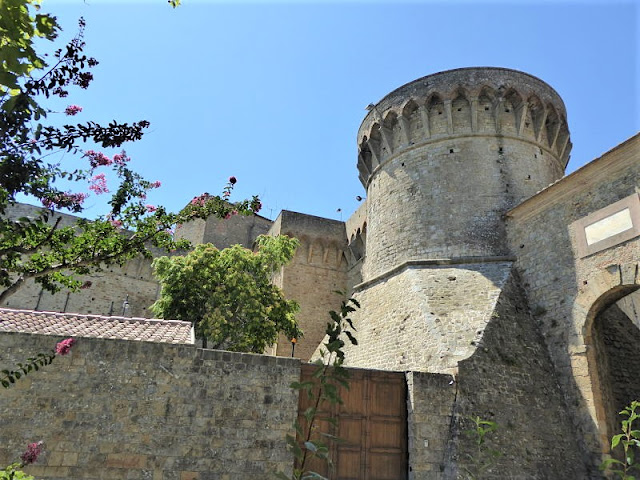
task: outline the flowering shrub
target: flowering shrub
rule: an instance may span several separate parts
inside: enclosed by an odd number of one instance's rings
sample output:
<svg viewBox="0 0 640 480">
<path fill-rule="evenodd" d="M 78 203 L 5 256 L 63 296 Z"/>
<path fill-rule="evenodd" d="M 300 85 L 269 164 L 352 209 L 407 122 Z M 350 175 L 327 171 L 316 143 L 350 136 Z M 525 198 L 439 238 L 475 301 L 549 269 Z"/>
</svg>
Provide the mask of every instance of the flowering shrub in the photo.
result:
<svg viewBox="0 0 640 480">
<path fill-rule="evenodd" d="M 17 370 L 2 370 L 0 378 L 0 383 L 4 388 L 8 388 L 14 384 L 19 379 L 33 371 L 52 363 L 57 354 L 61 356 L 67 355 L 75 343 L 75 339 L 71 338 L 67 338 L 57 343 L 54 351 L 49 353 L 39 353 L 34 357 L 28 358 L 25 364 L 17 363 Z M 11 464 L 0 471 L 0 480 L 34 480 L 34 477 L 25 474 L 21 469 L 26 466 L 36 462 L 42 451 L 44 441 L 37 442 L 29 443 L 26 450 L 20 456 L 21 462 Z"/>
<path fill-rule="evenodd" d="M 89 189 L 98 195 L 103 194 L 109 192 L 106 181 L 105 173 L 101 173 L 96 175 L 91 178 L 92 183 L 89 187 Z"/>
<path fill-rule="evenodd" d="M 197 204 L 191 204 L 178 213 L 170 213 L 160 206 L 149 208 L 146 201 L 146 193 L 161 186 L 159 181 L 149 181 L 129 168 L 130 159 L 123 150 L 110 157 L 107 149 L 120 149 L 124 143 L 140 140 L 149 124 L 146 120 L 124 123 L 113 121 L 104 126 L 92 121 L 59 126 L 44 123 L 52 109 L 40 104 L 54 97 L 66 98 L 73 86 L 87 88 L 93 77 L 90 71 L 98 62 L 84 54 L 84 20 L 80 19 L 78 35 L 49 56 L 37 53 L 35 39 L 55 41 L 61 28 L 55 17 L 42 12 L 39 0 L 12 0 L 0 3 L 0 18 L 9 20 L 2 25 L 3 74 L 0 79 L 0 234 L 0 303 L 6 303 L 6 299 L 31 279 L 48 292 L 54 293 L 65 287 L 73 291 L 83 287 L 82 276 L 116 263 L 120 264 L 139 256 L 151 257 L 154 248 L 170 251 L 189 247 L 188 242 L 174 240 L 172 234 L 175 225 L 197 218 L 205 219 L 213 215 L 223 219 L 234 210 L 244 215 L 252 214 L 260 205 L 258 198 L 231 203 L 230 196 L 237 179 L 231 177 L 221 196 L 208 196 Z M 75 213 L 82 212 L 88 191 L 97 194 L 110 193 L 109 213 L 92 220 L 77 219 L 74 224 L 65 226 L 52 214 L 55 209 L 67 209 Z M 34 217 L 11 218 L 4 214 L 23 194 L 46 206 Z M 69 158 L 76 154 L 88 162 L 86 169 L 69 166 Z M 72 116 L 78 114 L 83 108 L 70 102 L 63 113 Z M 95 144 L 94 149 L 82 149 L 83 142 Z"/>
<path fill-rule="evenodd" d="M 77 105 L 71 105 L 65 108 L 65 114 L 69 116 L 74 116 L 78 113 L 82 112 L 83 108 Z"/>
<path fill-rule="evenodd" d="M 49 197 L 43 198 L 41 201 L 44 207 L 51 209 L 60 208 L 66 208 L 74 212 L 79 212 L 82 208 L 82 204 L 88 195 L 84 193 L 77 193 L 66 192 L 62 193 L 57 193 Z"/>
<path fill-rule="evenodd" d="M 94 169 L 100 166 L 107 166 L 112 165 L 113 161 L 101 152 L 97 152 L 93 150 L 89 150 L 85 152 L 84 156 L 88 158 L 91 168 Z"/>
<path fill-rule="evenodd" d="M 120 154 L 116 154 L 113 158 L 113 162 L 118 165 L 122 166 L 124 165 L 131 160 L 130 157 L 127 156 L 125 151 L 123 150 Z"/>
</svg>

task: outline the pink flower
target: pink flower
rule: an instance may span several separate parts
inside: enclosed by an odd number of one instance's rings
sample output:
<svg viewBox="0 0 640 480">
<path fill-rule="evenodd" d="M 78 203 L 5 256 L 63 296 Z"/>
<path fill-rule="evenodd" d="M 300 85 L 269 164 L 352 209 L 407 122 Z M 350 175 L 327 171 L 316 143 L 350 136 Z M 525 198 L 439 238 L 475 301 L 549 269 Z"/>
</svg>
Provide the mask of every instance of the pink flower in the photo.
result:
<svg viewBox="0 0 640 480">
<path fill-rule="evenodd" d="M 106 166 L 110 165 L 114 162 L 101 152 L 96 152 L 92 150 L 88 150 L 90 151 L 85 152 L 84 156 L 89 158 L 89 162 L 92 168 L 95 168 L 99 166 Z"/>
<path fill-rule="evenodd" d="M 27 450 L 21 455 L 22 464 L 25 466 L 33 463 L 36 461 L 42 450 L 43 441 L 40 441 L 36 443 L 32 443 L 28 444 Z"/>
<path fill-rule="evenodd" d="M 161 182 L 159 181 L 155 181 L 150 184 L 149 188 L 159 188 L 161 186 Z"/>
<path fill-rule="evenodd" d="M 157 209 L 157 207 L 153 205 L 147 204 L 145 207 L 147 211 L 147 212 L 151 213 L 156 211 Z"/>
<path fill-rule="evenodd" d="M 116 164 L 122 166 L 128 162 L 129 160 L 130 162 L 130 157 L 127 156 L 125 151 L 124 150 L 119 154 L 114 155 L 113 160 Z"/>
<path fill-rule="evenodd" d="M 88 195 L 84 193 L 77 193 L 65 192 L 63 193 L 59 193 L 47 198 L 41 199 L 42 204 L 47 208 L 53 209 L 54 207 L 63 208 L 67 208 L 74 211 L 81 211 L 81 205 L 87 197 Z"/>
<path fill-rule="evenodd" d="M 106 179 L 105 175 L 101 173 L 94 176 L 91 178 L 92 183 L 89 188 L 91 190 L 95 193 L 99 195 L 100 194 L 108 193 L 109 191 L 107 187 Z"/>
<path fill-rule="evenodd" d="M 75 105 L 71 105 L 65 108 L 65 114 L 69 116 L 73 116 L 82 111 L 83 110 L 81 106 Z"/>
<path fill-rule="evenodd" d="M 111 225 L 116 228 L 121 228 L 122 226 L 122 221 L 118 219 L 114 219 L 110 220 Z"/>
<path fill-rule="evenodd" d="M 209 196 L 208 192 L 201 195 L 196 197 L 195 197 L 191 200 L 190 204 L 196 206 L 204 206 Z"/>
<path fill-rule="evenodd" d="M 231 176 L 230 178 L 229 176 L 229 182 L 232 186 L 233 185 L 237 183 L 237 180 L 235 176 Z"/>
<path fill-rule="evenodd" d="M 56 349 L 56 354 L 63 356 L 69 353 L 70 350 L 75 343 L 75 339 L 71 338 L 67 338 L 67 339 L 60 341 L 56 346 L 55 351 Z"/>
</svg>

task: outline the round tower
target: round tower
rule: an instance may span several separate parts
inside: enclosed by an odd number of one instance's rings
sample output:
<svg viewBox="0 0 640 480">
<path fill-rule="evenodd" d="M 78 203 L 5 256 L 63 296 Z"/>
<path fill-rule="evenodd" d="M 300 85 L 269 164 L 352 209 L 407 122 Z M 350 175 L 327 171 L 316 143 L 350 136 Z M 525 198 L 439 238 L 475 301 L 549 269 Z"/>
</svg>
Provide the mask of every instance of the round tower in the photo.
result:
<svg viewBox="0 0 640 480">
<path fill-rule="evenodd" d="M 367 191 L 368 224 L 367 252 L 363 275 L 364 282 L 405 262 L 414 260 L 471 257 L 503 256 L 508 254 L 501 215 L 506 211 L 561 177 L 568 160 L 571 147 L 563 101 L 549 85 L 528 74 L 503 68 L 464 68 L 429 75 L 400 87 L 371 107 L 358 132 L 360 178 Z"/>
<path fill-rule="evenodd" d="M 366 243 L 360 283 L 354 287 L 354 296 L 360 300 L 363 308 L 356 313 L 359 345 L 347 354 L 347 364 L 381 369 L 456 372 L 458 361 L 470 357 L 481 342 L 484 329 L 495 314 L 496 305 L 510 277 L 513 260 L 508 248 L 503 213 L 560 178 L 568 161 L 571 145 L 563 101 L 549 85 L 527 73 L 501 68 L 460 68 L 423 77 L 395 90 L 370 107 L 358 133 L 360 179 L 367 190 L 366 215 Z"/>
</svg>

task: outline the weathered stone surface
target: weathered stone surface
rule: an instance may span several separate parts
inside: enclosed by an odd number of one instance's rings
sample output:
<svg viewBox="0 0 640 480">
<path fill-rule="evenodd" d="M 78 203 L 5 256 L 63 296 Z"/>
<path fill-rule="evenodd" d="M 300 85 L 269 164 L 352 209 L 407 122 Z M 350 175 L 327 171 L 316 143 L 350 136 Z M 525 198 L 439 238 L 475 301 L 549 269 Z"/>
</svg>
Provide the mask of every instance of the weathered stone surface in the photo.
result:
<svg viewBox="0 0 640 480">
<path fill-rule="evenodd" d="M 290 471 L 293 461 L 286 448 L 285 435 L 290 432 L 297 413 L 298 394 L 288 386 L 300 378 L 299 360 L 198 349 L 194 347 L 129 341 L 81 338 L 68 356 L 56 358 L 54 363 L 18 381 L 16 387 L 2 391 L 0 397 L 0 466 L 16 460 L 29 442 L 45 440 L 45 455 L 34 465 L 26 470 L 41 479 L 150 479 L 159 480 L 229 478 L 268 478 L 274 470 Z M 3 332 L 0 336 L 0 369 L 9 368 L 38 352 L 52 350 L 56 337 Z"/>
</svg>

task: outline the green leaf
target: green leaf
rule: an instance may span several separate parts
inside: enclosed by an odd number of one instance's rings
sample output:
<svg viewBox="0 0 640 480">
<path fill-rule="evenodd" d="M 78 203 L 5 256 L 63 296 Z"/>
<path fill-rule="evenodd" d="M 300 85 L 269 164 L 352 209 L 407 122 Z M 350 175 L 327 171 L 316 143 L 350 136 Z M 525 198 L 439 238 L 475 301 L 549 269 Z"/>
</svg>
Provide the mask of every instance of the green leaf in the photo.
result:
<svg viewBox="0 0 640 480">
<path fill-rule="evenodd" d="M 318 451 L 318 448 L 313 441 L 305 441 L 304 444 L 305 448 L 310 451 L 314 453 Z"/>
<path fill-rule="evenodd" d="M 618 460 L 611 458 L 605 460 L 599 465 L 600 470 L 606 470 L 604 469 L 610 468 L 611 465 L 616 464 L 624 465 L 623 463 Z"/>
<path fill-rule="evenodd" d="M 624 434 L 617 434 L 612 437 L 611 446 L 612 450 L 613 449 L 619 444 L 621 440 L 624 436 Z"/>
<path fill-rule="evenodd" d="M 303 416 L 309 423 L 316 414 L 317 412 L 316 408 L 312 407 L 308 407 L 303 414 Z"/>
<path fill-rule="evenodd" d="M 353 346 L 354 345 L 358 345 L 358 343 L 356 339 L 349 331 L 345 330 L 345 333 L 349 339 Z"/>
<path fill-rule="evenodd" d="M 302 480 L 328 480 L 327 478 L 323 476 L 316 472 L 310 471 L 311 472 L 306 472 L 302 478 Z"/>
</svg>

